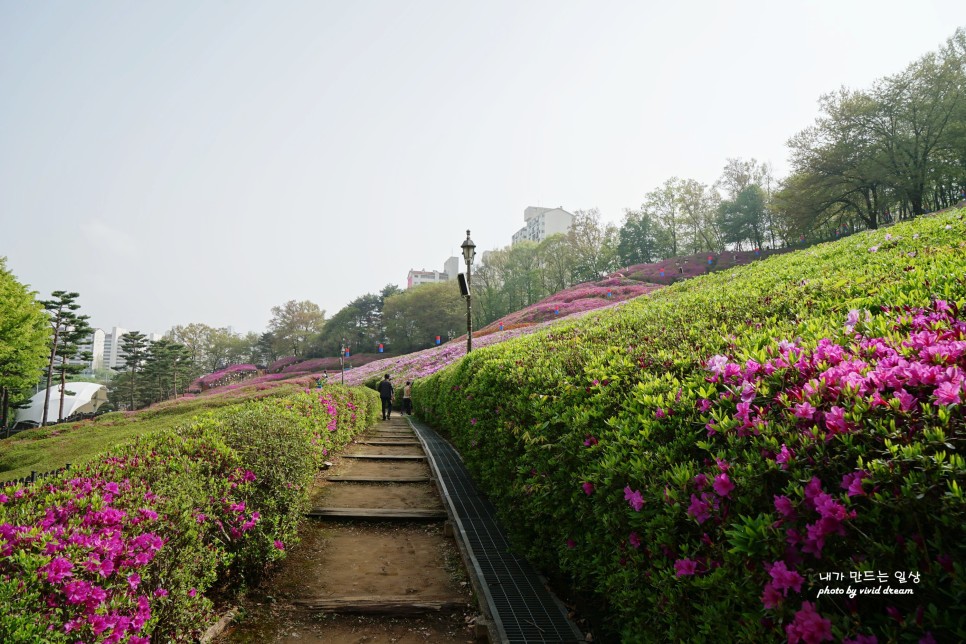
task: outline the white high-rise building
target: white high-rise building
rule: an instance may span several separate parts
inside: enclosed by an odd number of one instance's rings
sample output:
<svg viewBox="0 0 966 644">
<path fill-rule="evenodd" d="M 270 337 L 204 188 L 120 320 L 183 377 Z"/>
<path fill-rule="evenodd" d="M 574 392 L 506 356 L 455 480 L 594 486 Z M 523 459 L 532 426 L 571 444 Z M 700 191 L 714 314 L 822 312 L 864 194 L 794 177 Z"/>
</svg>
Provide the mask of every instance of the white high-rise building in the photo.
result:
<svg viewBox="0 0 966 644">
<path fill-rule="evenodd" d="M 121 349 L 120 342 L 121 338 L 128 333 L 128 330 L 115 326 L 110 333 L 105 335 L 104 339 L 103 364 L 106 368 L 114 369 L 124 365 L 124 355 Z"/>
<path fill-rule="evenodd" d="M 457 276 L 460 271 L 461 259 L 452 255 L 451 257 L 444 262 L 444 271 L 448 277 L 448 279 L 452 281 L 457 279 Z"/>
<path fill-rule="evenodd" d="M 573 222 L 575 216 L 559 207 L 552 209 L 532 206 L 526 208 L 524 212 L 525 226 L 515 233 L 512 238 L 512 245 L 525 240 L 540 242 L 550 236 L 560 233 L 566 234 Z"/>
<path fill-rule="evenodd" d="M 407 277 L 407 290 L 423 284 L 444 282 L 449 280 L 447 273 L 438 271 L 414 270 L 410 270 Z"/>
<path fill-rule="evenodd" d="M 79 346 L 79 353 L 90 352 L 92 358 L 87 367 L 93 372 L 104 368 L 104 348 L 106 333 L 101 329 L 97 328 L 92 331 L 91 337 L 83 344 Z"/>
</svg>

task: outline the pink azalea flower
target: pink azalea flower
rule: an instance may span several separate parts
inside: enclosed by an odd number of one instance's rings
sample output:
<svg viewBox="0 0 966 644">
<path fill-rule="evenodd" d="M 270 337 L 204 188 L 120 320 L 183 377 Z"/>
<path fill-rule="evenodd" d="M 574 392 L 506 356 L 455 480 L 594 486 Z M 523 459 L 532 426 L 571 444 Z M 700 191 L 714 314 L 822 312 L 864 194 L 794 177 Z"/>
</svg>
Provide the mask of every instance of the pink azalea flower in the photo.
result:
<svg viewBox="0 0 966 644">
<path fill-rule="evenodd" d="M 568 538 L 566 541 L 566 545 L 568 549 L 572 549 L 576 547 L 576 542 L 572 539 Z"/>
<path fill-rule="evenodd" d="M 832 639 L 831 622 L 820 615 L 814 608 L 812 602 L 804 601 L 800 610 L 795 615 L 793 622 L 787 625 L 785 629 L 789 644 L 797 644 L 801 642 L 805 644 L 815 644 Z"/>
<path fill-rule="evenodd" d="M 859 312 L 856 308 L 849 311 L 845 327 L 847 331 L 851 332 L 859 321 Z"/>
<path fill-rule="evenodd" d="M 794 506 L 791 500 L 787 496 L 781 495 L 774 495 L 774 505 L 776 509 L 784 518 L 791 519 L 795 518 L 796 514 Z"/>
<path fill-rule="evenodd" d="M 812 420 L 817 409 L 807 402 L 794 404 L 793 412 L 796 417 L 806 420 Z"/>
<path fill-rule="evenodd" d="M 586 495 L 589 496 L 593 494 L 595 489 L 593 482 L 584 482 L 582 485 L 583 490 Z"/>
<path fill-rule="evenodd" d="M 695 519 L 699 525 L 710 518 L 710 504 L 706 501 L 692 494 L 691 497 L 691 502 L 687 512 L 687 514 Z"/>
<path fill-rule="evenodd" d="M 846 638 L 842 640 L 842 644 L 878 644 L 878 638 L 874 635 L 857 634 L 854 638 Z"/>
<path fill-rule="evenodd" d="M 637 532 L 632 531 L 629 535 L 628 540 L 631 546 L 635 548 L 635 549 L 639 549 L 642 543 L 639 536 Z"/>
<path fill-rule="evenodd" d="M 768 572 L 772 578 L 775 590 L 783 592 L 783 596 L 787 597 L 788 590 L 792 590 L 799 593 L 804 579 L 798 572 L 788 569 L 784 561 L 777 561 L 772 564 Z"/>
<path fill-rule="evenodd" d="M 41 567 L 39 571 L 45 573 L 48 581 L 52 583 L 56 583 L 61 581 L 67 577 L 73 576 L 72 570 L 73 564 L 70 560 L 64 557 L 56 557 L 47 564 Z"/>
<path fill-rule="evenodd" d="M 726 473 L 723 472 L 716 476 L 714 481 L 713 488 L 718 495 L 726 498 L 735 487 Z"/>
<path fill-rule="evenodd" d="M 761 598 L 762 603 L 766 609 L 774 609 L 778 607 L 783 600 L 783 596 L 774 586 L 773 582 L 769 581 L 765 586 Z"/>
<path fill-rule="evenodd" d="M 776 462 L 782 465 L 782 469 L 787 469 L 788 465 L 794 458 L 794 452 L 788 448 L 785 444 L 782 444 L 781 449 L 779 453 L 775 458 Z"/>
<path fill-rule="evenodd" d="M 833 406 L 825 415 L 825 420 L 827 428 L 834 434 L 839 433 L 844 433 L 848 430 L 844 415 L 844 408 L 837 406 Z"/>
<path fill-rule="evenodd" d="M 722 375 L 728 362 L 728 357 L 721 355 L 715 355 L 708 360 L 706 364 L 706 368 L 717 375 Z"/>
<path fill-rule="evenodd" d="M 196 588 L 192 588 L 187 592 L 188 596 L 193 598 L 197 595 L 197 591 Z"/>
<path fill-rule="evenodd" d="M 849 497 L 856 496 L 864 496 L 865 493 L 862 487 L 862 480 L 870 475 L 864 471 L 858 471 L 844 475 L 841 483 L 841 487 L 847 490 L 847 494 Z"/>
<path fill-rule="evenodd" d="M 644 504 L 643 498 L 640 492 L 632 489 L 627 485 L 624 490 L 624 497 L 628 502 L 631 508 L 639 512 L 642 508 Z"/>
<path fill-rule="evenodd" d="M 933 404 L 947 406 L 961 403 L 960 395 L 961 393 L 961 385 L 957 382 L 946 382 L 939 385 L 934 392 L 936 399 Z"/>
<path fill-rule="evenodd" d="M 697 563 L 690 559 L 686 558 L 676 560 L 674 565 L 677 577 L 690 576 L 695 575 L 697 568 Z"/>
<path fill-rule="evenodd" d="M 274 540 L 274 545 L 276 549 L 283 551 L 285 550 L 285 544 L 280 540 Z"/>
</svg>

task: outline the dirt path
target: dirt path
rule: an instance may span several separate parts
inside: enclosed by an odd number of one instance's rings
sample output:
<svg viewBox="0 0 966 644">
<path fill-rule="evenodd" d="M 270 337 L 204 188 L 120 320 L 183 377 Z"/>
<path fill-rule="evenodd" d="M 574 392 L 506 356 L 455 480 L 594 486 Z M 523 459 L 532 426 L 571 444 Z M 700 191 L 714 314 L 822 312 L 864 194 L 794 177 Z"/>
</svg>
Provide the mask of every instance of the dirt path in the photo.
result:
<svg viewBox="0 0 966 644">
<path fill-rule="evenodd" d="M 215 642 L 393 643 L 408 644 L 431 642 L 445 644 L 475 642 L 474 622 L 479 612 L 454 539 L 444 535 L 444 520 L 353 520 L 325 518 L 306 522 L 301 532 L 302 540 L 268 579 L 246 595 L 236 620 Z M 349 447 L 319 479 L 311 495 L 313 508 L 346 508 L 398 510 L 443 510 L 425 460 L 411 458 L 424 454 L 408 424 L 400 417 L 379 423 Z M 407 482 L 371 482 L 345 479 L 402 478 Z M 356 459 L 355 455 L 406 457 L 391 459 Z"/>
</svg>

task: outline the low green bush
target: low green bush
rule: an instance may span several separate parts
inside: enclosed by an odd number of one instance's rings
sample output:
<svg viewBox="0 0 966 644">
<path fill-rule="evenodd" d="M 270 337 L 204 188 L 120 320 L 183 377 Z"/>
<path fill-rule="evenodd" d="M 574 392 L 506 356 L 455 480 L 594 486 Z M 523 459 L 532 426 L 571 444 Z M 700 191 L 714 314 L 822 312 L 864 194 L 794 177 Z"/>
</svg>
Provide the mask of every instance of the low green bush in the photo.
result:
<svg viewBox="0 0 966 644">
<path fill-rule="evenodd" d="M 280 398 L 275 397 L 217 409 L 174 429 L 136 438 L 84 466 L 26 487 L 6 486 L 0 494 L 0 642 L 105 642 L 196 641 L 213 619 L 213 598 L 224 597 L 254 579 L 294 541 L 307 504 L 307 487 L 329 451 L 341 449 L 354 435 L 375 421 L 379 398 L 370 390 L 332 386 Z"/>
<path fill-rule="evenodd" d="M 963 406 L 966 401 L 966 227 L 960 212 L 923 219 L 684 282 L 613 309 L 473 353 L 459 363 L 415 384 L 416 409 L 452 439 L 478 483 L 496 504 L 518 547 L 543 568 L 569 575 L 580 590 L 597 594 L 608 608 L 608 626 L 626 642 L 691 641 L 961 641 L 966 638 L 966 516 Z"/>
</svg>

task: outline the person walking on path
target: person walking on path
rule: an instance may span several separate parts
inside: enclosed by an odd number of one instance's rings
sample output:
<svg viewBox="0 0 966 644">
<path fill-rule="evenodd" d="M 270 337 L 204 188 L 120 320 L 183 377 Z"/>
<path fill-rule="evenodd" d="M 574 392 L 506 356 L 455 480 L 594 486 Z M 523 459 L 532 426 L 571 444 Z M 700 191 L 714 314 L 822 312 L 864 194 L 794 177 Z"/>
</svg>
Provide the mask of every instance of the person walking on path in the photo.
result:
<svg viewBox="0 0 966 644">
<path fill-rule="evenodd" d="M 404 414 L 412 415 L 412 402 L 411 395 L 412 385 L 411 381 L 406 381 L 405 385 L 403 389 L 403 405 L 402 409 Z"/>
<path fill-rule="evenodd" d="M 380 382 L 377 388 L 379 392 L 382 406 L 382 415 L 384 421 L 391 417 L 392 403 L 394 392 L 394 388 L 390 380 L 390 374 L 386 373 L 384 380 Z"/>
</svg>

